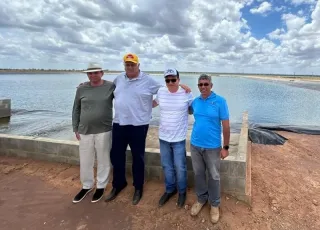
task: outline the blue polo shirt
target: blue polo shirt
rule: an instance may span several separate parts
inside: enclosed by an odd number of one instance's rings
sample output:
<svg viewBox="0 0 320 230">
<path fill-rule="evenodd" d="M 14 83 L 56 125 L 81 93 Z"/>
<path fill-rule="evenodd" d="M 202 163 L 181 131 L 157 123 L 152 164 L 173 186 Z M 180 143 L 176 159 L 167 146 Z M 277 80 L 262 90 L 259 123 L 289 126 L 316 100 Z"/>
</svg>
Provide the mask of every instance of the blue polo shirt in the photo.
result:
<svg viewBox="0 0 320 230">
<path fill-rule="evenodd" d="M 193 127 L 191 138 L 191 144 L 198 147 L 212 149 L 221 147 L 221 120 L 229 120 L 229 113 L 227 104 L 224 98 L 212 92 L 208 98 L 204 99 L 200 96 L 194 99 L 192 105 L 193 113 L 195 121 Z"/>
</svg>

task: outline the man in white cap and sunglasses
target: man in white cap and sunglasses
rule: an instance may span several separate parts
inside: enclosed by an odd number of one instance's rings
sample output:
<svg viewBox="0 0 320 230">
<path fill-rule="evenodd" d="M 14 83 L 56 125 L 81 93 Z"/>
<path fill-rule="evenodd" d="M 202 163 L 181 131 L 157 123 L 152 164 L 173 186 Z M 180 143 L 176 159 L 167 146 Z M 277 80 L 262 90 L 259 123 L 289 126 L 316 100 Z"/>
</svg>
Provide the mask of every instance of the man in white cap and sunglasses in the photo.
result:
<svg viewBox="0 0 320 230">
<path fill-rule="evenodd" d="M 186 138 L 188 127 L 188 109 L 193 100 L 192 92 L 186 94 L 186 91 L 179 86 L 180 80 L 179 72 L 175 69 L 170 68 L 170 69 L 165 70 L 164 74 L 166 85 L 165 87 L 160 88 L 154 101 L 153 102 L 153 107 L 159 106 L 160 110 L 160 114 L 159 137 L 160 147 L 161 163 L 164 171 L 165 179 L 165 191 L 159 201 L 159 207 L 163 206 L 168 200 L 178 192 L 179 193 L 177 202 L 177 206 L 180 208 L 184 206 L 186 200 L 187 180 L 186 149 Z"/>
<path fill-rule="evenodd" d="M 97 158 L 97 179 L 95 192 L 92 198 L 92 203 L 99 201 L 103 196 L 105 188 L 109 180 L 109 175 L 111 167 L 110 154 L 112 135 L 113 102 L 115 86 L 112 82 L 101 80 L 104 73 L 100 65 L 95 63 L 90 63 L 86 71 L 82 71 L 87 74 L 89 81 L 80 85 L 77 89 L 74 101 L 72 116 L 73 131 L 75 132 L 76 137 L 79 141 L 80 167 L 80 179 L 82 184 L 82 188 L 78 194 L 73 198 L 73 203 L 77 203 L 84 199 L 88 193 L 93 190 L 95 181 L 93 167 L 94 169 L 95 154 Z"/>
</svg>

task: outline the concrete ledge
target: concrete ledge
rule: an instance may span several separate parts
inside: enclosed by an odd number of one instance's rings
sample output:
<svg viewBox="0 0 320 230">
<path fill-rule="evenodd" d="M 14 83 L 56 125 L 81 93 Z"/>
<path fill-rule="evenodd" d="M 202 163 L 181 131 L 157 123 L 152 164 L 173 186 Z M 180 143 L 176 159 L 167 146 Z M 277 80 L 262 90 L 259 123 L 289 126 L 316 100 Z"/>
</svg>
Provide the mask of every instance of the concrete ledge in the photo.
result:
<svg viewBox="0 0 320 230">
<path fill-rule="evenodd" d="M 11 115 L 11 99 L 0 99 L 0 118 L 4 118 L 12 116 Z"/>
<path fill-rule="evenodd" d="M 19 136 L 0 134 L 0 155 L 22 157 L 40 160 L 66 163 L 79 165 L 79 145 L 77 141 L 68 141 L 45 138 L 23 136 Z M 248 136 L 247 125 L 248 124 L 243 124 L 239 138 L 239 146 L 238 151 L 233 151 L 236 155 L 231 155 L 221 162 L 220 170 L 221 174 L 221 191 L 237 198 L 245 202 L 250 204 L 251 200 L 251 143 L 248 142 Z M 145 175 L 147 180 L 151 179 L 164 180 L 163 171 L 161 165 L 159 149 L 150 148 L 146 148 L 145 163 Z M 188 186 L 192 187 L 194 184 L 194 176 L 190 154 L 187 152 Z M 127 157 L 126 170 L 128 174 L 131 174 L 132 160 L 132 156 L 129 148 L 127 151 Z M 244 123 L 247 122 L 247 116 L 244 116 Z"/>
<path fill-rule="evenodd" d="M 220 170 L 221 176 L 221 187 L 222 191 L 233 196 L 242 201 L 251 205 L 251 142 L 248 141 L 248 113 L 244 111 L 241 130 L 239 138 L 238 148 L 236 156 L 230 156 L 222 161 Z M 225 167 L 230 167 L 227 169 L 223 168 Z"/>
</svg>

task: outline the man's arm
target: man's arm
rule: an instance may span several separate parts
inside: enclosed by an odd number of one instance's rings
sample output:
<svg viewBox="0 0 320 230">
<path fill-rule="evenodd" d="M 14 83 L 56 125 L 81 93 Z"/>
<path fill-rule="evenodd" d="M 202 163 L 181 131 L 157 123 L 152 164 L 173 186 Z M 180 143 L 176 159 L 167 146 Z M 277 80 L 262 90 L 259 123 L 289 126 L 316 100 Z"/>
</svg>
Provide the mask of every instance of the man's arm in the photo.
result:
<svg viewBox="0 0 320 230">
<path fill-rule="evenodd" d="M 152 108 L 154 108 L 158 106 L 158 104 L 156 100 L 153 100 Z"/>
<path fill-rule="evenodd" d="M 165 85 L 162 85 L 162 84 L 158 82 L 149 75 L 148 83 L 149 89 L 152 95 L 156 95 L 159 89 Z"/>
<path fill-rule="evenodd" d="M 75 132 L 76 136 L 77 139 L 80 140 L 80 136 L 78 132 L 78 128 L 80 120 L 81 103 L 80 100 L 79 93 L 79 89 L 77 89 L 74 101 L 72 113 L 72 120 L 73 132 Z"/>
<path fill-rule="evenodd" d="M 223 132 L 223 146 L 229 146 L 230 136 L 230 131 L 229 120 L 222 120 Z M 229 154 L 229 150 L 224 148 L 222 148 L 220 154 L 220 155 L 222 159 L 226 158 Z"/>
<path fill-rule="evenodd" d="M 152 108 L 153 108 L 157 107 L 159 104 L 159 89 L 158 91 L 154 100 L 153 99 Z"/>
<path fill-rule="evenodd" d="M 223 134 L 223 146 L 225 146 L 229 145 L 230 139 L 230 127 L 229 120 L 222 120 Z"/>
<path fill-rule="evenodd" d="M 220 117 L 223 129 L 223 146 L 229 146 L 230 138 L 230 132 L 229 115 L 229 111 L 227 103 L 225 99 L 223 99 L 221 106 L 219 110 L 219 117 Z M 222 148 L 221 152 L 220 154 L 222 159 L 226 158 L 229 154 L 229 153 L 228 149 Z"/>
<path fill-rule="evenodd" d="M 190 91 L 188 94 L 188 114 L 191 115 L 193 114 L 193 110 L 192 105 L 194 100 L 193 95 Z"/>
<path fill-rule="evenodd" d="M 191 92 L 191 88 L 188 86 L 184 84 L 179 84 L 180 87 L 186 91 L 186 93 L 190 93 Z"/>
</svg>

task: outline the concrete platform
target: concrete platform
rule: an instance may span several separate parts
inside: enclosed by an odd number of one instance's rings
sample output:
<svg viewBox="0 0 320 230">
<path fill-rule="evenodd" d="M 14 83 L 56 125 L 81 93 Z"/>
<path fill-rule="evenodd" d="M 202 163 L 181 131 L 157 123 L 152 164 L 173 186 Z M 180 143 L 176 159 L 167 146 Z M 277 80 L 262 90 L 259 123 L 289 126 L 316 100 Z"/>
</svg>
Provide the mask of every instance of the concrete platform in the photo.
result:
<svg viewBox="0 0 320 230">
<path fill-rule="evenodd" d="M 221 161 L 221 191 L 236 197 L 238 199 L 250 204 L 251 202 L 251 159 L 250 144 L 248 141 L 248 115 L 245 113 L 243 117 L 243 124 L 240 134 L 231 134 L 230 150 L 230 154 L 228 157 Z M 8 135 L 0 134 L 0 155 L 23 157 L 55 162 L 60 162 L 79 165 L 78 141 L 68 141 L 45 138 Z M 146 178 L 151 179 L 164 180 L 163 173 L 160 161 L 160 152 L 158 148 L 146 148 L 145 162 L 146 162 L 145 172 Z M 188 151 L 187 156 L 188 182 L 189 186 L 193 186 L 194 182 L 194 178 L 190 154 Z M 127 151 L 127 173 L 131 174 L 132 161 L 131 152 L 129 148 Z"/>
<path fill-rule="evenodd" d="M 0 97 L 0 118 L 6 118 L 11 116 L 11 99 L 1 99 Z"/>
</svg>

